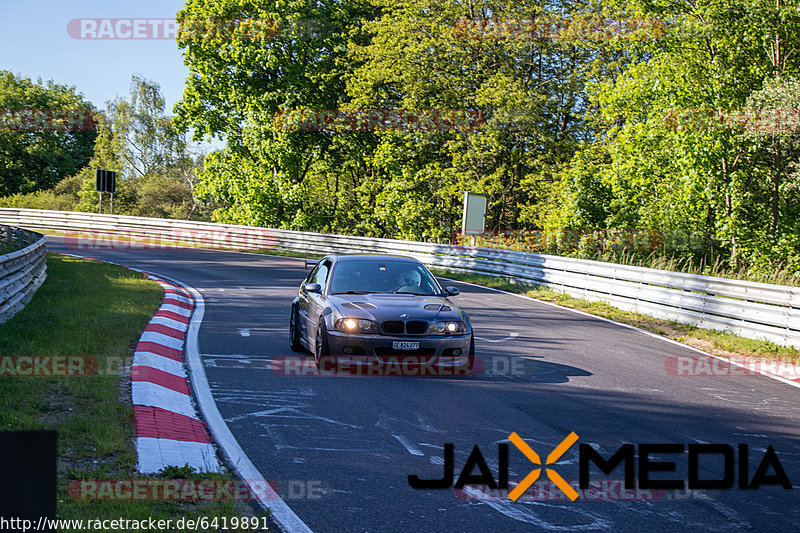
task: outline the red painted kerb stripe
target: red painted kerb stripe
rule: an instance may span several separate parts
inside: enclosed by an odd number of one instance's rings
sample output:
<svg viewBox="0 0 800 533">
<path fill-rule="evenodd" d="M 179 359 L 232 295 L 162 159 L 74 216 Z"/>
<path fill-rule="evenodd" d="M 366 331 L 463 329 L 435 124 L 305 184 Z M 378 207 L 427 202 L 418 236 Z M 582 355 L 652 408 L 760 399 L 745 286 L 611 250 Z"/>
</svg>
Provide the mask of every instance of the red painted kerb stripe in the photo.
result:
<svg viewBox="0 0 800 533">
<path fill-rule="evenodd" d="M 132 381 L 137 382 L 149 382 L 186 395 L 191 395 L 186 378 L 169 373 L 152 367 L 140 365 L 134 365 L 132 368 Z"/>
<path fill-rule="evenodd" d="M 134 406 L 137 431 L 137 437 L 159 438 L 190 442 L 212 443 L 205 429 L 206 424 L 197 419 L 156 407 L 144 406 Z"/>
</svg>

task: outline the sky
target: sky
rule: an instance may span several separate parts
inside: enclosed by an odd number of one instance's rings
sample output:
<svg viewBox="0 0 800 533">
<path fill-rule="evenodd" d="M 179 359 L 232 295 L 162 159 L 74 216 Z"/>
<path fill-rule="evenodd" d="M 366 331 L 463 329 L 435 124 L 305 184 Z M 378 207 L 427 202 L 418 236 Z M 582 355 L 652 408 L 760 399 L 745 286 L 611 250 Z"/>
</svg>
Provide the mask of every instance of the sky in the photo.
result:
<svg viewBox="0 0 800 533">
<path fill-rule="evenodd" d="M 159 83 L 166 101 L 168 114 L 172 114 L 173 105 L 181 99 L 188 71 L 183 64 L 182 53 L 173 39 L 153 38 L 117 38 L 130 32 L 133 37 L 134 28 L 115 22 L 112 31 L 116 38 L 94 39 L 80 37 L 91 36 L 92 23 L 96 24 L 96 36 L 103 35 L 102 21 L 87 21 L 87 19 L 134 19 L 140 21 L 139 36 L 164 37 L 163 19 L 172 20 L 185 1 L 172 0 L 0 0 L 0 68 L 33 79 L 51 80 L 61 84 L 73 86 L 98 108 L 103 110 L 106 101 L 128 96 L 132 73 Z M 142 30 L 142 24 L 161 19 Z M 222 146 L 217 140 L 215 146 Z"/>
</svg>

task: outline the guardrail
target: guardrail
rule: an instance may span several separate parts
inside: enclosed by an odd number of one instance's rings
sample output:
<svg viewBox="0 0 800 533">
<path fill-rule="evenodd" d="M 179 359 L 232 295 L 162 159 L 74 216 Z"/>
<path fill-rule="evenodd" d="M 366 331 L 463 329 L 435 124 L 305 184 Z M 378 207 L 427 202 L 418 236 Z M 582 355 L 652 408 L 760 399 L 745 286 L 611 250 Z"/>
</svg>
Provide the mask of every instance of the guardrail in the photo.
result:
<svg viewBox="0 0 800 533">
<path fill-rule="evenodd" d="M 43 235 L 30 231 L 0 225 L 0 244 L 18 249 L 0 256 L 0 324 L 6 322 L 25 306 L 32 298 L 35 292 L 46 279 L 46 240 Z"/>
<path fill-rule="evenodd" d="M 427 265 L 510 278 L 523 283 L 547 286 L 587 300 L 606 302 L 622 309 L 712 329 L 728 331 L 741 336 L 800 347 L 800 288 L 742 281 L 571 258 L 497 249 L 468 247 L 400 240 L 323 234 L 202 222 L 69 212 L 0 208 L 0 223 L 19 225 L 45 231 L 65 231 L 65 242 L 77 250 L 89 251 L 96 248 L 164 248 L 187 245 L 233 249 L 276 249 L 295 252 L 330 253 L 391 253 L 415 257 Z"/>
</svg>

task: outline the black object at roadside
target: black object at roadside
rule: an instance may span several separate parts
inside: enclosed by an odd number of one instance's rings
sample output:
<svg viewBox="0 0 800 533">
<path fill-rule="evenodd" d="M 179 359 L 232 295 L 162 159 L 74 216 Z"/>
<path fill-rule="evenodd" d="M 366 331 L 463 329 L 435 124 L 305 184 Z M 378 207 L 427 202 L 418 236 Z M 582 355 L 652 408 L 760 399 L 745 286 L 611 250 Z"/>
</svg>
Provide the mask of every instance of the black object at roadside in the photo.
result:
<svg viewBox="0 0 800 533">
<path fill-rule="evenodd" d="M 40 518 L 56 519 L 56 507 L 57 471 L 56 467 L 57 449 L 57 432 L 50 431 L 16 431 L 0 432 L 0 521 L 12 519 L 30 520 L 37 525 Z"/>
</svg>

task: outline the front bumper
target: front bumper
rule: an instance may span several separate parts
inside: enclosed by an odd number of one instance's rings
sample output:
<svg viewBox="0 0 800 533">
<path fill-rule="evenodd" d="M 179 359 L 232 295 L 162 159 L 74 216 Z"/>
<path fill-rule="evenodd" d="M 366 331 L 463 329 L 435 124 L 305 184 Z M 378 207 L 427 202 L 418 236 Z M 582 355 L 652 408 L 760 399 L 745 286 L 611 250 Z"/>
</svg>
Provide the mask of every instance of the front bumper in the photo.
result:
<svg viewBox="0 0 800 533">
<path fill-rule="evenodd" d="M 469 332 L 461 335 L 438 335 L 400 336 L 353 334 L 335 331 L 329 331 L 328 340 L 331 358 L 336 359 L 338 365 L 345 364 L 371 364 L 375 363 L 448 367 L 460 367 L 466 364 L 468 360 L 471 336 Z M 419 350 L 397 350 L 393 348 L 393 342 L 419 342 Z"/>
</svg>

